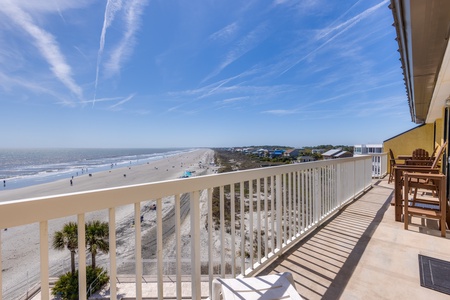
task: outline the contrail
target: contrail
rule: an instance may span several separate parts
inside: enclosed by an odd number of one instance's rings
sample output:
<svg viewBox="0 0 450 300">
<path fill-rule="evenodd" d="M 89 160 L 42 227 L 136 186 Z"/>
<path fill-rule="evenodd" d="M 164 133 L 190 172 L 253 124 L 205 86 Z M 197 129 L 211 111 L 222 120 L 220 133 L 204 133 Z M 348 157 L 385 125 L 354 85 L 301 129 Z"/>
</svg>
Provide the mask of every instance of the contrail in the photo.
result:
<svg viewBox="0 0 450 300">
<path fill-rule="evenodd" d="M 115 15 L 117 11 L 121 10 L 122 6 L 122 0 L 108 0 L 106 6 L 104 17 L 104 21 L 101 34 L 97 60 L 96 73 L 95 86 L 94 99 L 92 103 L 94 107 L 95 103 L 98 83 L 99 72 L 99 68 L 101 61 L 103 53 L 107 28 L 109 27 L 114 19 Z"/>
<path fill-rule="evenodd" d="M 123 8 L 124 24 L 124 33 L 122 38 L 112 52 L 110 56 L 109 60 L 105 65 L 106 70 L 108 71 L 108 75 L 111 75 L 120 72 L 121 66 L 124 61 L 131 55 L 134 45 L 136 44 L 135 39 L 135 32 L 139 29 L 141 17 L 145 6 L 147 2 L 146 0 L 130 0 L 125 3 Z"/>
<path fill-rule="evenodd" d="M 114 109 L 119 106 L 131 100 L 136 95 L 135 93 L 128 96 L 128 97 L 109 107 L 110 109 Z"/>
<path fill-rule="evenodd" d="M 281 73 L 280 76 L 287 72 L 301 62 L 309 57 L 315 53 L 339 36 L 354 26 L 362 20 L 371 14 L 384 5 L 389 1 L 385 0 L 378 4 L 373 6 L 352 18 L 334 27 L 323 32 L 319 37 L 319 39 L 325 37 L 333 32 L 335 34 L 326 40 L 319 46 L 295 62 Z"/>
</svg>

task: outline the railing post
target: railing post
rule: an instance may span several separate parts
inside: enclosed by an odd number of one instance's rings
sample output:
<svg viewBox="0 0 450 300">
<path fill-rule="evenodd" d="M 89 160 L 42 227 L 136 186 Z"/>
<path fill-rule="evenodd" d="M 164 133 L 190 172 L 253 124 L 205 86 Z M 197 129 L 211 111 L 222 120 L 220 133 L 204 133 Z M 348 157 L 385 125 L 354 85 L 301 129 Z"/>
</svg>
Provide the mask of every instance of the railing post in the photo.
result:
<svg viewBox="0 0 450 300">
<path fill-rule="evenodd" d="M 231 184 L 230 188 L 231 198 L 231 248 L 231 268 L 232 276 L 236 278 L 236 245 L 235 240 L 236 242 L 235 215 L 235 185 Z"/>
<path fill-rule="evenodd" d="M 157 271 L 158 269 L 157 275 L 158 299 L 161 300 L 163 299 L 163 226 L 162 217 L 163 219 L 162 212 L 162 198 L 158 198 L 156 205 L 156 212 L 157 216 L 156 220 L 157 234 Z"/>
<path fill-rule="evenodd" d="M 200 212 L 199 195 L 199 191 L 191 192 L 190 203 L 190 209 L 191 237 L 191 260 L 192 270 L 191 279 L 192 299 L 201 300 L 201 273 L 200 250 Z"/>
<path fill-rule="evenodd" d="M 289 187 L 287 180 L 287 174 L 283 174 L 281 178 L 282 178 L 282 191 L 283 189 L 282 198 L 282 205 L 283 217 L 282 217 L 284 221 L 283 224 L 283 242 L 286 243 L 288 239 L 287 236 L 287 229 L 288 223 L 287 210 L 288 212 L 287 205 L 287 190 Z M 280 248 L 281 249 L 282 248 L 282 244 L 281 243 Z M 280 197 L 280 201 L 281 203 L 281 199 Z"/>
<path fill-rule="evenodd" d="M 245 216 L 245 199 L 244 186 L 244 182 L 240 182 L 239 186 L 240 190 L 240 229 L 241 249 L 241 273 L 244 277 L 245 275 L 245 224 L 244 220 Z"/>
<path fill-rule="evenodd" d="M 135 214 L 134 218 L 135 228 L 135 268 L 136 272 L 135 276 L 136 284 L 136 299 L 142 299 L 142 276 L 143 272 L 142 259 L 142 246 L 141 233 L 140 210 L 140 202 L 134 203 L 134 210 Z"/>
<path fill-rule="evenodd" d="M 41 282 L 41 299 L 49 299 L 49 267 L 48 244 L 48 221 L 41 221 L 40 224 L 40 260 Z"/>
<path fill-rule="evenodd" d="M 176 292 L 177 300 L 181 300 L 182 296 L 181 281 L 181 274 L 182 270 L 181 261 L 181 199 L 180 194 L 176 194 L 178 195 L 175 195 L 175 223 L 176 257 Z"/>
<path fill-rule="evenodd" d="M 3 292 L 2 279 L 3 281 L 2 275 L 3 271 L 2 273 L 2 247 L 0 247 L 0 300 L 4 299 L 3 298 Z M 0 232 L 0 245 L 4 244 L 1 238 L 1 229 Z"/>
<path fill-rule="evenodd" d="M 213 188 L 209 188 L 207 191 L 207 195 L 208 211 L 207 217 L 208 229 L 207 227 L 208 233 L 208 252 L 209 264 L 208 268 L 209 272 L 209 296 L 211 300 L 212 298 L 213 282 L 213 266 L 214 262 L 213 247 L 213 229 L 212 208 L 212 204 Z M 181 296 L 176 299 L 181 300 Z M 180 245 L 181 243 L 181 238 L 180 240 Z M 179 281 L 180 279 L 181 281 L 181 275 L 180 277 Z"/>
<path fill-rule="evenodd" d="M 314 189 L 314 193 L 313 191 L 314 197 L 313 203 L 314 211 L 314 223 L 316 223 L 317 227 L 319 224 L 321 208 L 321 188 L 319 174 L 319 169 L 318 168 L 314 168 L 314 185 L 313 183 Z"/>
<path fill-rule="evenodd" d="M 289 228 L 288 235 L 288 239 L 286 240 L 291 240 L 293 236 L 292 232 L 293 224 L 292 204 L 292 191 L 293 187 L 292 176 L 292 172 L 287 173 L 287 188 L 285 188 L 285 190 L 287 189 L 287 197 L 288 204 L 286 208 L 287 208 L 288 212 L 286 220 Z"/>
<path fill-rule="evenodd" d="M 220 186 L 219 189 L 219 193 L 220 201 L 219 199 L 220 211 L 220 240 L 221 244 L 220 263 L 220 270 L 221 275 L 224 279 L 225 275 L 225 246 L 224 248 L 225 242 L 225 218 L 224 197 L 224 186 Z"/>
<path fill-rule="evenodd" d="M 357 185 L 356 187 L 357 183 L 356 185 L 357 179 L 356 181 L 357 175 L 357 165 L 355 159 L 353 162 L 353 192 L 352 199 L 353 201 L 356 197 L 356 193 Z"/>
<path fill-rule="evenodd" d="M 86 300 L 87 285 L 86 282 L 86 253 L 85 248 L 86 250 L 85 235 L 85 218 L 84 214 L 78 214 L 78 262 L 79 294 L 79 300 Z"/>
<path fill-rule="evenodd" d="M 109 209 L 109 247 L 110 269 L 110 300 L 117 300 L 116 276 L 117 278 L 116 257 L 116 238 L 115 215 L 115 207 Z"/>
<path fill-rule="evenodd" d="M 336 199 L 338 203 L 339 208 L 343 207 L 342 206 L 341 185 L 342 185 L 341 180 L 341 163 L 339 163 L 337 164 L 336 173 Z"/>
<path fill-rule="evenodd" d="M 282 175 L 278 174 L 276 176 L 276 201 L 277 229 L 276 235 L 277 241 L 277 247 L 278 249 L 276 251 L 278 255 L 282 255 L 282 236 L 283 232 L 282 227 Z"/>
<path fill-rule="evenodd" d="M 271 203 L 270 207 L 271 221 L 271 226 L 272 230 L 271 234 L 271 238 L 270 240 L 272 248 L 272 252 L 274 253 L 276 252 L 275 249 L 276 249 L 275 244 L 275 239 L 274 235 L 275 223 L 276 219 L 274 215 L 274 208 L 276 192 L 275 191 L 275 180 L 274 176 L 271 176 L 270 179 L 270 185 Z"/>
<path fill-rule="evenodd" d="M 269 250 L 268 237 L 269 233 L 268 220 L 268 184 L 267 177 L 264 177 L 264 217 L 265 215 L 264 221 L 265 227 L 264 225 L 265 231 L 264 239 L 265 245 L 265 251 L 264 258 L 267 258 L 269 254 L 268 248 Z"/>
<path fill-rule="evenodd" d="M 261 212 L 260 208 L 261 190 L 261 185 L 260 178 L 258 178 L 257 181 L 257 260 L 258 264 L 261 264 L 261 237 L 262 239 L 261 230 Z"/>
<path fill-rule="evenodd" d="M 254 258 L 253 243 L 253 229 L 254 231 L 253 222 L 253 180 L 248 180 L 249 186 L 249 197 L 248 195 L 249 210 L 248 214 L 249 218 L 249 233 L 248 231 L 249 239 L 249 250 L 250 258 L 249 256 L 250 265 L 250 269 L 253 269 Z"/>
</svg>

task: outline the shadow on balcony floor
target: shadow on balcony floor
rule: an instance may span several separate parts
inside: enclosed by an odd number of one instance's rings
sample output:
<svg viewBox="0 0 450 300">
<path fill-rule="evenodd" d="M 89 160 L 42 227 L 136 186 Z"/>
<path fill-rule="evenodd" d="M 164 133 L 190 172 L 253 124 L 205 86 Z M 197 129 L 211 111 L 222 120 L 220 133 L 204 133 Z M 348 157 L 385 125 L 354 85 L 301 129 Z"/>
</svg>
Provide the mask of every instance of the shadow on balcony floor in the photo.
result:
<svg viewBox="0 0 450 300">
<path fill-rule="evenodd" d="M 386 179 L 376 182 L 370 191 L 343 209 L 339 214 L 317 229 L 313 235 L 296 245 L 277 259 L 259 275 L 288 271 L 292 273 L 299 293 L 305 299 L 396 299 L 405 298 L 409 294 L 409 299 L 422 299 L 427 296 L 433 299 L 445 298 L 444 294 L 429 290 L 420 287 L 417 253 L 425 253 L 440 256 L 450 255 L 444 250 L 449 248 L 448 239 L 438 238 L 439 232 L 432 229 L 425 234 L 419 226 L 415 226 L 407 231 L 403 229 L 403 223 L 394 221 L 394 207 L 389 205 L 393 194 L 393 185 L 388 185 Z M 429 245 L 422 246 L 422 242 Z"/>
</svg>

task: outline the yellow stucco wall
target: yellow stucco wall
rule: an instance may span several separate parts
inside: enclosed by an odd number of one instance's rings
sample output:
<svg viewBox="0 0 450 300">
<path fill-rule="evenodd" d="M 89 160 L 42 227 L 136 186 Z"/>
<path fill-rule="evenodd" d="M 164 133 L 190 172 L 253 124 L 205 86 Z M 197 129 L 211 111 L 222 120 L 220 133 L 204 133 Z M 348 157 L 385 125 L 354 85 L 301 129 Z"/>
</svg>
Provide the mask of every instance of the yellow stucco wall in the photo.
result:
<svg viewBox="0 0 450 300">
<path fill-rule="evenodd" d="M 434 148 L 434 144 L 435 124 L 433 123 L 431 124 L 425 124 L 412 129 L 399 135 L 387 140 L 383 143 L 383 148 L 384 152 L 388 152 L 391 148 L 396 158 L 399 155 L 407 155 L 412 153 L 415 149 L 420 148 L 424 149 L 431 154 Z"/>
<path fill-rule="evenodd" d="M 383 151 L 388 153 L 391 148 L 396 158 L 399 155 L 410 155 L 415 149 L 420 148 L 425 149 L 431 155 L 437 145 L 442 145 L 444 137 L 443 119 L 437 119 L 434 123 L 424 124 L 405 132 L 383 142 Z M 390 170 L 390 165 L 388 161 L 388 170 Z"/>
<path fill-rule="evenodd" d="M 439 119 L 437 120 L 436 121 L 436 135 L 435 140 L 437 144 L 442 145 L 444 140 L 444 125 L 443 119 Z"/>
</svg>

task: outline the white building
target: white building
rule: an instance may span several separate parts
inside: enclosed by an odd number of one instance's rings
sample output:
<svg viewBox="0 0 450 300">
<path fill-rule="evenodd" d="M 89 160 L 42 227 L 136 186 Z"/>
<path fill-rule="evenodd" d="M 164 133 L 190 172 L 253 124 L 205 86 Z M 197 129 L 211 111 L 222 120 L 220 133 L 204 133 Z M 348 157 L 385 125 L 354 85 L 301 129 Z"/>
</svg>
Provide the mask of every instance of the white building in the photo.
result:
<svg viewBox="0 0 450 300">
<path fill-rule="evenodd" d="M 383 152 L 383 145 L 381 144 L 361 144 L 359 145 L 354 145 L 354 156 L 369 155 L 373 155 L 372 158 L 372 171 L 374 175 L 377 172 L 381 171 L 381 163 L 382 165 L 380 153 L 381 155 Z"/>
<path fill-rule="evenodd" d="M 381 154 L 383 151 L 383 145 L 381 144 L 361 144 L 357 145 L 354 145 L 354 156 L 372 154 Z"/>
</svg>

